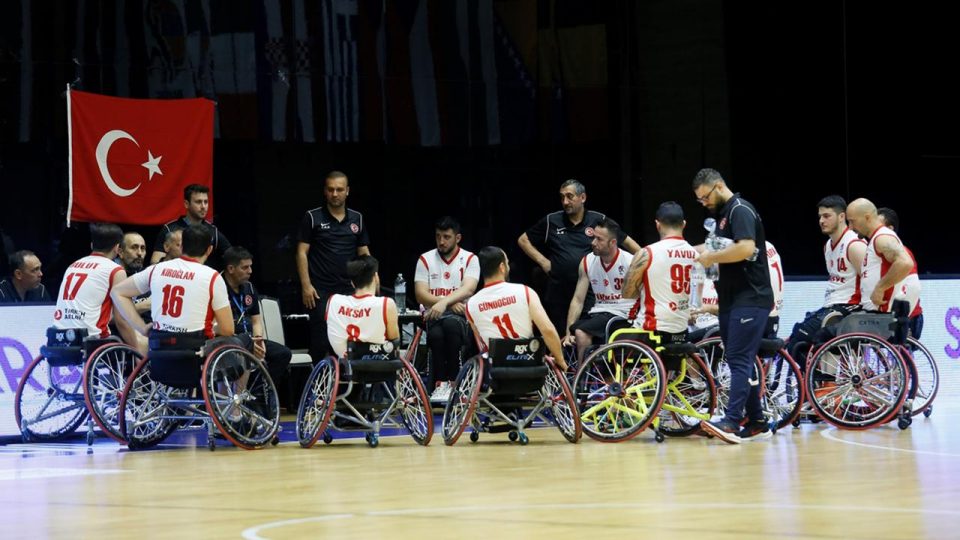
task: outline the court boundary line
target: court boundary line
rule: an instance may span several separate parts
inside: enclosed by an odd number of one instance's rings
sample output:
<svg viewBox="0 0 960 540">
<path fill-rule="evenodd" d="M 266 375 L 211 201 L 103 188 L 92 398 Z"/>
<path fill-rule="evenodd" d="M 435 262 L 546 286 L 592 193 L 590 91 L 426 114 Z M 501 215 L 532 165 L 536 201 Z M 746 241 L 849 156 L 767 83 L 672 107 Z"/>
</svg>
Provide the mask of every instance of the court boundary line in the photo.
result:
<svg viewBox="0 0 960 540">
<path fill-rule="evenodd" d="M 830 428 L 819 432 L 820 436 L 828 440 L 840 443 L 868 448 L 876 450 L 883 450 L 900 452 L 923 455 L 930 455 L 944 457 L 960 457 L 960 454 L 940 452 L 925 450 L 918 450 L 878 445 L 853 441 L 848 441 L 838 437 L 831 435 L 831 432 L 840 431 L 836 428 Z"/>
</svg>

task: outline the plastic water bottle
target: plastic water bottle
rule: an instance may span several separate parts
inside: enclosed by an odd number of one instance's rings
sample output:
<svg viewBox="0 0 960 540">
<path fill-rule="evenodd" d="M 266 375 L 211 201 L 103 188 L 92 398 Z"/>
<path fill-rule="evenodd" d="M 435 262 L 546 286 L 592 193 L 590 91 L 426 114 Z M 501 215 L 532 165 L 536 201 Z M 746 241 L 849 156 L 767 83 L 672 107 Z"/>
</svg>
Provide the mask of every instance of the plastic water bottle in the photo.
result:
<svg viewBox="0 0 960 540">
<path fill-rule="evenodd" d="M 702 305 L 702 294 L 705 276 L 705 271 L 702 265 L 695 263 L 691 269 L 690 280 L 690 292 L 689 305 L 691 309 L 699 309 Z"/>
<path fill-rule="evenodd" d="M 394 289 L 394 297 L 398 312 L 402 313 L 406 311 L 406 285 L 401 272 L 396 279 Z"/>
<path fill-rule="evenodd" d="M 720 249 L 719 244 L 719 240 L 716 234 L 716 222 L 714 218 L 707 218 L 704 222 L 704 228 L 709 232 L 705 241 L 705 248 L 709 251 L 717 251 Z M 704 277 L 713 281 L 719 280 L 719 263 L 714 263 L 713 265 L 704 268 Z"/>
</svg>

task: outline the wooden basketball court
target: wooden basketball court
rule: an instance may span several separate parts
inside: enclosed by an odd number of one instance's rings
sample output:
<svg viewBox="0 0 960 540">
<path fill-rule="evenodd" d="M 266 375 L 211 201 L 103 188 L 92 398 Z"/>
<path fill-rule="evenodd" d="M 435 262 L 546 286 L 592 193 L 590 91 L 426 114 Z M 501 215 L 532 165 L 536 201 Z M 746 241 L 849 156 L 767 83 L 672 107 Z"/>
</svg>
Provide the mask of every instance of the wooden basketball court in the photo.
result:
<svg viewBox="0 0 960 540">
<path fill-rule="evenodd" d="M 699 437 L 655 443 L 649 431 L 623 444 L 601 444 L 588 439 L 571 446 L 553 429 L 532 430 L 528 446 L 508 442 L 504 434 L 483 436 L 475 445 L 465 437 L 454 447 L 445 447 L 439 435 L 424 449 L 405 436 L 382 438 L 379 448 L 370 448 L 360 439 L 342 439 L 304 451 L 295 442 L 257 451 L 243 451 L 227 446 L 208 452 L 201 438 L 180 437 L 182 446 L 134 453 L 102 439 L 89 452 L 84 444 L 14 444 L 0 447 L 0 519 L 4 538 L 227 538 L 274 539 L 330 537 L 343 538 L 583 538 L 598 537 L 707 538 L 860 538 L 885 539 L 960 537 L 960 437 L 956 428 L 960 409 L 938 409 L 930 419 L 918 417 L 911 428 L 902 432 L 893 425 L 865 432 L 839 431 L 816 423 L 780 432 L 769 440 L 734 446 Z"/>
</svg>

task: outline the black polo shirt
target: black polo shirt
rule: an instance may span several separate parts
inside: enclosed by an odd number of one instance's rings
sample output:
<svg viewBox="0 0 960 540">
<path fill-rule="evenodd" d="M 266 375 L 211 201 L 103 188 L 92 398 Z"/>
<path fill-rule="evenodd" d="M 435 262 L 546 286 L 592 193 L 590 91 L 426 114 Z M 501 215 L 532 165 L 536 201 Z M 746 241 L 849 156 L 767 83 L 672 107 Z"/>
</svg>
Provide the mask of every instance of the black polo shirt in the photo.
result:
<svg viewBox="0 0 960 540">
<path fill-rule="evenodd" d="M 774 297 L 771 285 L 765 246 L 766 239 L 762 220 L 752 204 L 740 198 L 739 194 L 734 194 L 721 209 L 718 216 L 717 235 L 735 240 L 752 239 L 756 245 L 755 256 L 747 260 L 719 265 L 719 280 L 715 283 L 718 296 L 719 309 L 724 312 L 735 307 L 750 307 L 773 308 Z"/>
<path fill-rule="evenodd" d="M 225 251 L 231 247 L 231 243 L 219 230 L 216 226 L 206 220 L 202 220 L 200 224 L 211 233 L 211 244 L 214 248 L 210 258 L 206 262 L 207 266 L 215 267 L 219 266 L 219 262 Z M 162 227 L 157 237 L 153 247 L 154 251 L 164 251 L 164 241 L 168 233 L 187 228 L 192 224 L 186 220 L 186 216 L 182 216 L 176 220 L 169 222 Z M 212 262 L 218 263 L 217 266 Z"/>
<path fill-rule="evenodd" d="M 311 282 L 318 291 L 345 294 L 351 294 L 354 289 L 346 275 L 346 263 L 357 255 L 357 248 L 369 245 L 369 236 L 361 213 L 347 208 L 344 220 L 339 221 L 331 215 L 325 205 L 306 212 L 301 224 L 299 238 L 300 242 L 309 243 L 310 247 L 308 254 L 308 269 Z"/>
<path fill-rule="evenodd" d="M 547 215 L 526 231 L 527 236 L 533 246 L 542 252 L 551 262 L 550 280 L 556 284 L 574 287 L 578 279 L 578 266 L 582 257 L 591 251 L 591 243 L 593 239 L 593 228 L 606 217 L 603 213 L 586 210 L 580 224 L 574 225 L 562 210 Z M 628 234 L 621 230 L 617 244 L 621 247 Z"/>
<path fill-rule="evenodd" d="M 253 330 L 252 317 L 260 314 L 259 299 L 259 295 L 252 283 L 249 281 L 240 285 L 239 289 L 235 291 L 228 283 L 227 290 L 234 322 L 236 334 L 252 334 Z"/>
<path fill-rule="evenodd" d="M 36 287 L 27 291 L 23 299 L 21 299 L 10 279 L 5 279 L 0 282 L 0 303 L 44 302 L 49 302 L 51 299 L 48 294 L 45 287 L 42 283 Z"/>
</svg>

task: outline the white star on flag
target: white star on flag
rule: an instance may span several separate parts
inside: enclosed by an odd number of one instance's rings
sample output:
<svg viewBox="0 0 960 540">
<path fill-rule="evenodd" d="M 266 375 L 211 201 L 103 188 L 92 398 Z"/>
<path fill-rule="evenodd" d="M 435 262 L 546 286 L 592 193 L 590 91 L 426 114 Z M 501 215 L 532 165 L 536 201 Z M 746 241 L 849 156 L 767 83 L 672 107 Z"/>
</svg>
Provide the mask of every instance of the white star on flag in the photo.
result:
<svg viewBox="0 0 960 540">
<path fill-rule="evenodd" d="M 152 176 L 155 174 L 164 175 L 159 166 L 159 163 L 163 156 L 154 157 L 148 149 L 148 161 L 140 165 L 145 168 L 149 171 L 149 175 L 148 180 L 152 180 Z"/>
</svg>

